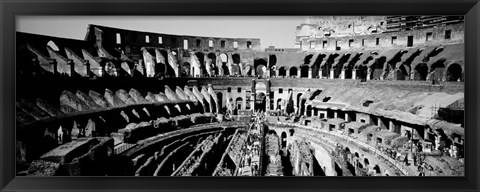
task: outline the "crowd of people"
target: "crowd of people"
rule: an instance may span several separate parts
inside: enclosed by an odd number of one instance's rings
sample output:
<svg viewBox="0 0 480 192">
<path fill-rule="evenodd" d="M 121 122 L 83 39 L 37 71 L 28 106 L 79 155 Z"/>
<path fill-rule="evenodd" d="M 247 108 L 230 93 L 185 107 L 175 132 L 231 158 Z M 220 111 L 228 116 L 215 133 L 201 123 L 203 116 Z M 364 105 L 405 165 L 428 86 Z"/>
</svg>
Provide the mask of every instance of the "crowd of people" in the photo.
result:
<svg viewBox="0 0 480 192">
<path fill-rule="evenodd" d="M 240 176 L 260 176 L 261 173 L 260 168 L 260 161 L 261 149 L 263 121 L 265 120 L 265 115 L 261 111 L 257 111 L 253 113 L 252 119 L 252 123 L 248 131 L 247 136 L 247 140 L 241 151 L 242 157 L 239 165 L 238 174 Z"/>
</svg>

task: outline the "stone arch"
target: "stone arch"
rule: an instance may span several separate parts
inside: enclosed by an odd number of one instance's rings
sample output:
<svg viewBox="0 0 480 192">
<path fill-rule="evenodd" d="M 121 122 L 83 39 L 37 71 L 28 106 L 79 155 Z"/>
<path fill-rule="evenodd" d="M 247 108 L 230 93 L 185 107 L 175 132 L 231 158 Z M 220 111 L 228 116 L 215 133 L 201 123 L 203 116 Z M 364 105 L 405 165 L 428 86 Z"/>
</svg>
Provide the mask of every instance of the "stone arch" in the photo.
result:
<svg viewBox="0 0 480 192">
<path fill-rule="evenodd" d="M 290 77 L 294 77 L 298 76 L 298 71 L 297 67 L 293 66 L 292 67 L 291 66 L 289 70 L 290 74 Z"/>
<path fill-rule="evenodd" d="M 254 60 L 255 75 L 256 74 L 258 76 L 267 76 L 267 65 L 268 65 L 266 60 L 263 58 L 258 58 Z"/>
<path fill-rule="evenodd" d="M 240 64 L 241 60 L 240 55 L 237 53 L 236 53 L 232 55 L 232 63 L 235 64 Z"/>
<path fill-rule="evenodd" d="M 311 60 L 313 56 L 313 54 L 308 54 L 310 55 L 305 56 L 304 60 L 304 64 L 310 64 Z"/>
<path fill-rule="evenodd" d="M 190 74 L 190 68 L 191 66 L 189 62 L 184 62 L 182 66 L 182 71 L 181 75 L 182 77 L 186 77 L 190 76 L 191 72 Z"/>
<path fill-rule="evenodd" d="M 374 169 L 376 174 L 381 174 L 381 170 L 379 166 L 376 164 L 373 169 Z"/>
<path fill-rule="evenodd" d="M 334 163 L 335 171 L 337 174 L 337 176 L 343 176 L 343 172 L 341 167 L 335 162 Z"/>
<path fill-rule="evenodd" d="M 275 67 L 277 62 L 277 58 L 276 55 L 272 54 L 270 55 L 269 56 L 269 57 L 267 69 L 270 70 L 270 76 L 275 76 L 276 74 L 275 69 L 274 71 L 274 67 Z"/>
<path fill-rule="evenodd" d="M 430 66 L 429 73 L 430 78 L 429 79 L 441 80 L 442 79 L 444 74 L 445 74 L 445 68 L 446 70 L 445 64 L 444 64 L 446 60 L 443 58 L 441 59 L 440 59 L 435 62 Z"/>
<path fill-rule="evenodd" d="M 279 74 L 278 72 L 279 76 L 287 77 L 286 76 L 286 67 L 283 66 L 278 68 Z"/>
<path fill-rule="evenodd" d="M 223 53 L 222 52 L 219 56 L 222 63 L 222 68 L 224 75 L 230 75 L 230 72 L 228 68 L 227 63 L 229 62 L 227 54 Z"/>
<path fill-rule="evenodd" d="M 205 63 L 210 65 L 209 67 L 211 71 L 211 74 L 214 75 L 219 75 L 219 70 L 217 69 L 216 62 L 217 57 L 215 53 L 212 52 L 207 54 L 207 59 L 209 59 Z"/>
<path fill-rule="evenodd" d="M 369 162 L 368 158 L 364 158 L 364 162 L 365 166 L 368 166 L 370 162 Z"/>
<path fill-rule="evenodd" d="M 370 75 L 371 79 L 379 79 L 383 78 L 381 77 L 384 70 L 384 65 L 386 62 L 386 57 L 383 56 L 375 60 L 374 65 L 373 63 L 370 67 L 371 71 L 369 75 Z"/>
<path fill-rule="evenodd" d="M 243 105 L 242 107 L 243 103 L 243 98 L 241 97 L 237 97 L 235 103 L 235 105 L 237 110 L 242 110 L 243 108 L 242 109 Z"/>
<path fill-rule="evenodd" d="M 282 110 L 282 104 L 281 106 L 282 99 L 280 98 L 278 99 L 277 100 L 277 105 L 276 110 Z"/>
<path fill-rule="evenodd" d="M 312 66 L 311 64 L 312 73 L 312 77 L 316 78 L 320 76 L 319 72 L 320 68 L 320 65 L 323 60 L 326 56 L 325 54 L 319 54 L 316 59 L 314 63 L 313 64 Z"/>
<path fill-rule="evenodd" d="M 300 68 L 300 77 L 303 78 L 307 78 L 308 76 L 308 72 L 310 67 L 307 65 L 302 65 Z"/>
<path fill-rule="evenodd" d="M 420 63 L 416 65 L 414 71 L 414 80 L 418 80 L 425 81 L 428 73 L 428 67 L 426 63 Z"/>
<path fill-rule="evenodd" d="M 462 76 L 463 69 L 462 68 L 459 64 L 455 63 L 453 63 L 448 66 L 446 74 L 446 80 L 449 81 L 463 81 Z"/>
<path fill-rule="evenodd" d="M 266 94 L 263 92 L 257 92 L 255 96 L 256 97 L 255 104 L 255 110 L 265 111 L 267 103 L 266 102 Z"/>
<path fill-rule="evenodd" d="M 200 76 L 204 76 L 203 77 L 209 74 L 206 71 L 205 64 L 205 60 L 204 53 L 200 52 L 196 52 L 195 55 L 198 59 L 200 66 L 200 70 L 204 72 L 200 74 L 202 75 Z"/>
</svg>

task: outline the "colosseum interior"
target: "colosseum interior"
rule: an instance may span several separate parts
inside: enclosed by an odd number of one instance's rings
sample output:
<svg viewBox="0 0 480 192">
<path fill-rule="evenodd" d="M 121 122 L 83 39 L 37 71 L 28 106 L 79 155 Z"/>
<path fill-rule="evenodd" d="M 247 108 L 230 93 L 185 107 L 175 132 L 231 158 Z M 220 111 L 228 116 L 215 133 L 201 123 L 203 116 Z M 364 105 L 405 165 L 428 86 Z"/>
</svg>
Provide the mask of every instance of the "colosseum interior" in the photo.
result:
<svg viewBox="0 0 480 192">
<path fill-rule="evenodd" d="M 16 98 L 17 146 L 17 176 L 327 176 L 464 176 L 464 23 L 460 21 L 402 30 L 389 30 L 389 26 L 396 18 L 374 17 L 311 17 L 297 27 L 295 48 L 269 48 L 261 50 L 260 39 L 188 36 L 136 31 L 89 24 L 84 40 L 79 40 L 17 32 L 17 81 Z"/>
</svg>

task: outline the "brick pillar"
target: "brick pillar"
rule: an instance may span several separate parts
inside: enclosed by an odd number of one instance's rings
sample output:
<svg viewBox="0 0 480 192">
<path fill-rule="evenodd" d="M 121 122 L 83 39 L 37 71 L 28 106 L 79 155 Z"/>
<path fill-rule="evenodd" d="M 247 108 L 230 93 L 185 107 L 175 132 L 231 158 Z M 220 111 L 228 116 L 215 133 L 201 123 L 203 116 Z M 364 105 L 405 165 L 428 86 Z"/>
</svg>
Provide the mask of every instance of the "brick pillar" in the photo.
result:
<svg viewBox="0 0 480 192">
<path fill-rule="evenodd" d="M 351 121 L 350 116 L 349 116 L 347 111 L 345 111 L 345 120 L 349 122 Z"/>
<path fill-rule="evenodd" d="M 352 72 L 352 79 L 356 79 L 356 70 L 353 69 Z"/>
<path fill-rule="evenodd" d="M 334 70 L 330 70 L 330 79 L 334 79 Z"/>
<path fill-rule="evenodd" d="M 312 70 L 310 67 L 308 70 L 308 79 L 312 79 Z"/>
<path fill-rule="evenodd" d="M 322 77 L 323 74 L 321 68 L 319 71 L 319 78 L 322 79 L 323 75 Z"/>
<path fill-rule="evenodd" d="M 334 114 L 334 118 L 338 118 L 338 113 L 335 109 Z"/>
<path fill-rule="evenodd" d="M 345 71 L 343 68 L 341 71 L 340 77 L 341 79 L 345 79 Z"/>
<path fill-rule="evenodd" d="M 286 69 L 286 76 L 289 77 L 290 77 L 290 70 L 288 69 Z"/>
</svg>

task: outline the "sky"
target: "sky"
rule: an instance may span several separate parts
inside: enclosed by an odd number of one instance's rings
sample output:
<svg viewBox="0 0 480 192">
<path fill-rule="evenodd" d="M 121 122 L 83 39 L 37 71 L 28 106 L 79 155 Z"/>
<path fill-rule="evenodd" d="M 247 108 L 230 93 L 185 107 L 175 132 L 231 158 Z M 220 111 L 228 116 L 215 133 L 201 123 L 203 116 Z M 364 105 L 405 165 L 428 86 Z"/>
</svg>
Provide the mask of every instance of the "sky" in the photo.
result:
<svg viewBox="0 0 480 192">
<path fill-rule="evenodd" d="M 294 48 L 295 33 L 296 27 L 305 21 L 306 16 L 17 16 L 16 27 L 17 31 L 45 35 L 83 40 L 86 34 L 88 24 L 93 24 L 125 29 L 157 33 L 184 35 L 217 37 L 238 38 L 261 38 L 261 49 L 267 48 L 268 46 L 272 45 L 278 48 Z"/>
</svg>

